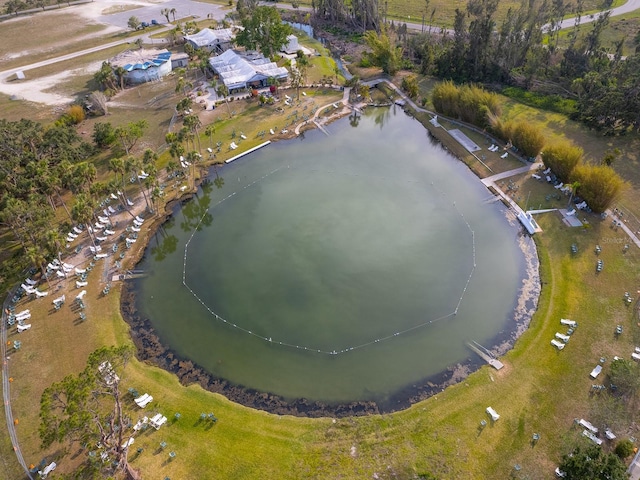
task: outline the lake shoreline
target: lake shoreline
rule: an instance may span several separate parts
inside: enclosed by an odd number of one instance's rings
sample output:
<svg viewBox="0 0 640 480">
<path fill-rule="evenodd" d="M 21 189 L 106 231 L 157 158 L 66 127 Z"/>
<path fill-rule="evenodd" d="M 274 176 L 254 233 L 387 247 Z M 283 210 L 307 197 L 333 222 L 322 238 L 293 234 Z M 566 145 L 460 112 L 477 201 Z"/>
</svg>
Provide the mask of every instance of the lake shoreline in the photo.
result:
<svg viewBox="0 0 640 480">
<path fill-rule="evenodd" d="M 345 403 L 329 403 L 301 398 L 289 400 L 277 395 L 240 386 L 213 375 L 190 360 L 182 358 L 161 342 L 149 318 L 143 318 L 138 311 L 134 284 L 125 283 L 122 290 L 121 309 L 122 316 L 131 328 L 131 336 L 137 348 L 137 355 L 139 359 L 175 374 L 183 385 L 197 383 L 207 390 L 224 396 L 230 400 L 248 407 L 276 414 L 306 417 L 344 417 L 388 413 L 405 409 L 418 402 L 442 392 L 446 387 L 461 382 L 470 374 L 478 370 L 485 363 L 469 350 L 469 356 L 463 361 L 449 367 L 443 371 L 401 388 L 382 401 L 357 401 Z M 535 244 L 530 237 L 519 236 L 519 246 L 525 256 L 525 272 L 522 286 L 514 303 L 514 309 L 510 320 L 505 327 L 492 338 L 488 348 L 499 357 L 512 348 L 518 338 L 527 328 L 537 305 L 540 288 L 538 269 L 538 260 Z M 165 214 L 154 223 L 152 229 L 157 229 L 172 216 L 177 204 L 188 201 L 194 194 L 190 193 L 165 205 Z M 430 129 L 426 128 L 434 140 L 438 140 Z M 198 184 L 210 180 L 207 174 Z M 141 257 L 147 249 L 141 249 Z"/>
</svg>

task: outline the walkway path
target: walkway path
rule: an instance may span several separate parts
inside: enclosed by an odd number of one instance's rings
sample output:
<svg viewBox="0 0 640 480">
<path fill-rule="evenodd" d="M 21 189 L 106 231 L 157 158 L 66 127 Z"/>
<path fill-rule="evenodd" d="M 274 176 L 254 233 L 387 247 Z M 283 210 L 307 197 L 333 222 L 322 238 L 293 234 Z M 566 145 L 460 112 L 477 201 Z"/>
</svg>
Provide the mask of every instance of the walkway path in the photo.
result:
<svg viewBox="0 0 640 480">
<path fill-rule="evenodd" d="M 343 97 L 340 101 L 327 104 L 318 108 L 314 114 L 311 118 L 307 120 L 302 122 L 296 126 L 294 130 L 296 136 L 300 134 L 300 129 L 304 126 L 311 122 L 318 126 L 323 132 L 328 135 L 328 133 L 323 126 L 324 122 L 318 122 L 318 117 L 321 112 L 325 109 L 334 106 L 332 105 L 340 104 L 344 107 L 348 106 L 348 102 L 351 89 L 350 87 L 345 87 L 343 93 Z"/>
<path fill-rule="evenodd" d="M 23 468 L 27 477 L 33 480 L 22 454 L 18 441 L 11 405 L 10 384 L 9 377 L 9 369 L 8 365 L 10 357 L 7 351 L 7 323 L 6 312 L 17 289 L 12 289 L 7 295 L 3 303 L 1 319 L 2 323 L 0 327 L 0 352 L 2 356 L 2 380 L 3 400 L 5 408 L 5 412 L 7 427 L 11 442 L 18 461 Z"/>
</svg>

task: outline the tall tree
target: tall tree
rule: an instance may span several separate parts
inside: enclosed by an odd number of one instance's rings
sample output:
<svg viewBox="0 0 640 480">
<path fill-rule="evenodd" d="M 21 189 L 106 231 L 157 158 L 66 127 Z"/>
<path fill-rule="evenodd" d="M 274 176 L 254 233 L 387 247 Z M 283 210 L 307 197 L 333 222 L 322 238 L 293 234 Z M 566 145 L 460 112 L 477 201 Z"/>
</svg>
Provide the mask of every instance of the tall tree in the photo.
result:
<svg viewBox="0 0 640 480">
<path fill-rule="evenodd" d="M 236 39 L 237 44 L 251 50 L 260 50 L 263 55 L 270 58 L 277 52 L 287 43 L 287 36 L 291 34 L 293 30 L 291 26 L 282 22 L 280 15 L 275 7 L 267 6 L 257 6 L 253 12 L 253 15 L 242 18 L 242 25 L 243 29 L 237 34 Z"/>
<path fill-rule="evenodd" d="M 128 451 L 127 430 L 130 419 L 123 409 L 120 383 L 127 364 L 133 353 L 130 345 L 119 347 L 103 347 L 90 355 L 84 370 L 76 375 L 70 375 L 46 388 L 42 395 L 40 409 L 40 425 L 39 432 L 43 447 L 46 448 L 56 443 L 68 445 L 91 445 L 90 449 L 99 448 L 98 459 L 103 455 L 110 461 L 102 462 L 95 462 L 93 466 L 106 475 L 112 475 L 126 471 L 128 467 L 127 456 Z"/>
</svg>

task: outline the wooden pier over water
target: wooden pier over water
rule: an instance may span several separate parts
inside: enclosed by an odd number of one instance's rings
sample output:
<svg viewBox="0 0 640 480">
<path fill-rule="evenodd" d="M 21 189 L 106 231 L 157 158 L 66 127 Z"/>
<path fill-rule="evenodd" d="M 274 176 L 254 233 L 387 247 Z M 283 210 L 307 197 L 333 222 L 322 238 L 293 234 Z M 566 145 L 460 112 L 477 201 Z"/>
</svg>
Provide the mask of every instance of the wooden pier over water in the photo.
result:
<svg viewBox="0 0 640 480">
<path fill-rule="evenodd" d="M 504 365 L 498 360 L 493 356 L 493 354 L 476 342 L 467 342 L 466 345 L 473 351 L 490 365 L 497 370 L 502 369 Z"/>
</svg>

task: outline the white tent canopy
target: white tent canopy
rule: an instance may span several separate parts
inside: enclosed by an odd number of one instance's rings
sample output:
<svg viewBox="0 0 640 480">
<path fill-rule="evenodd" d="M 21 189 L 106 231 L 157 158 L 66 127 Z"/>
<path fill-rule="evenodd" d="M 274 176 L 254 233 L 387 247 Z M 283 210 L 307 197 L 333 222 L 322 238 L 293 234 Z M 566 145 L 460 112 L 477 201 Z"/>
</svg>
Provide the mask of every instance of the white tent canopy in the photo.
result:
<svg viewBox="0 0 640 480">
<path fill-rule="evenodd" d="M 206 28 L 195 34 L 184 36 L 185 40 L 189 42 L 194 48 L 203 48 L 212 51 L 217 49 L 220 50 L 225 50 L 229 48 L 234 38 L 234 34 L 231 28 L 213 30 L 208 28 Z"/>
<path fill-rule="evenodd" d="M 210 58 L 209 63 L 212 69 L 221 79 L 229 91 L 244 88 L 248 86 L 264 86 L 266 81 L 270 77 L 274 77 L 282 80 L 288 78 L 288 72 L 286 68 L 277 66 L 277 64 L 263 57 L 259 57 L 250 61 L 244 58 L 232 50 L 228 50 L 218 56 Z"/>
</svg>

